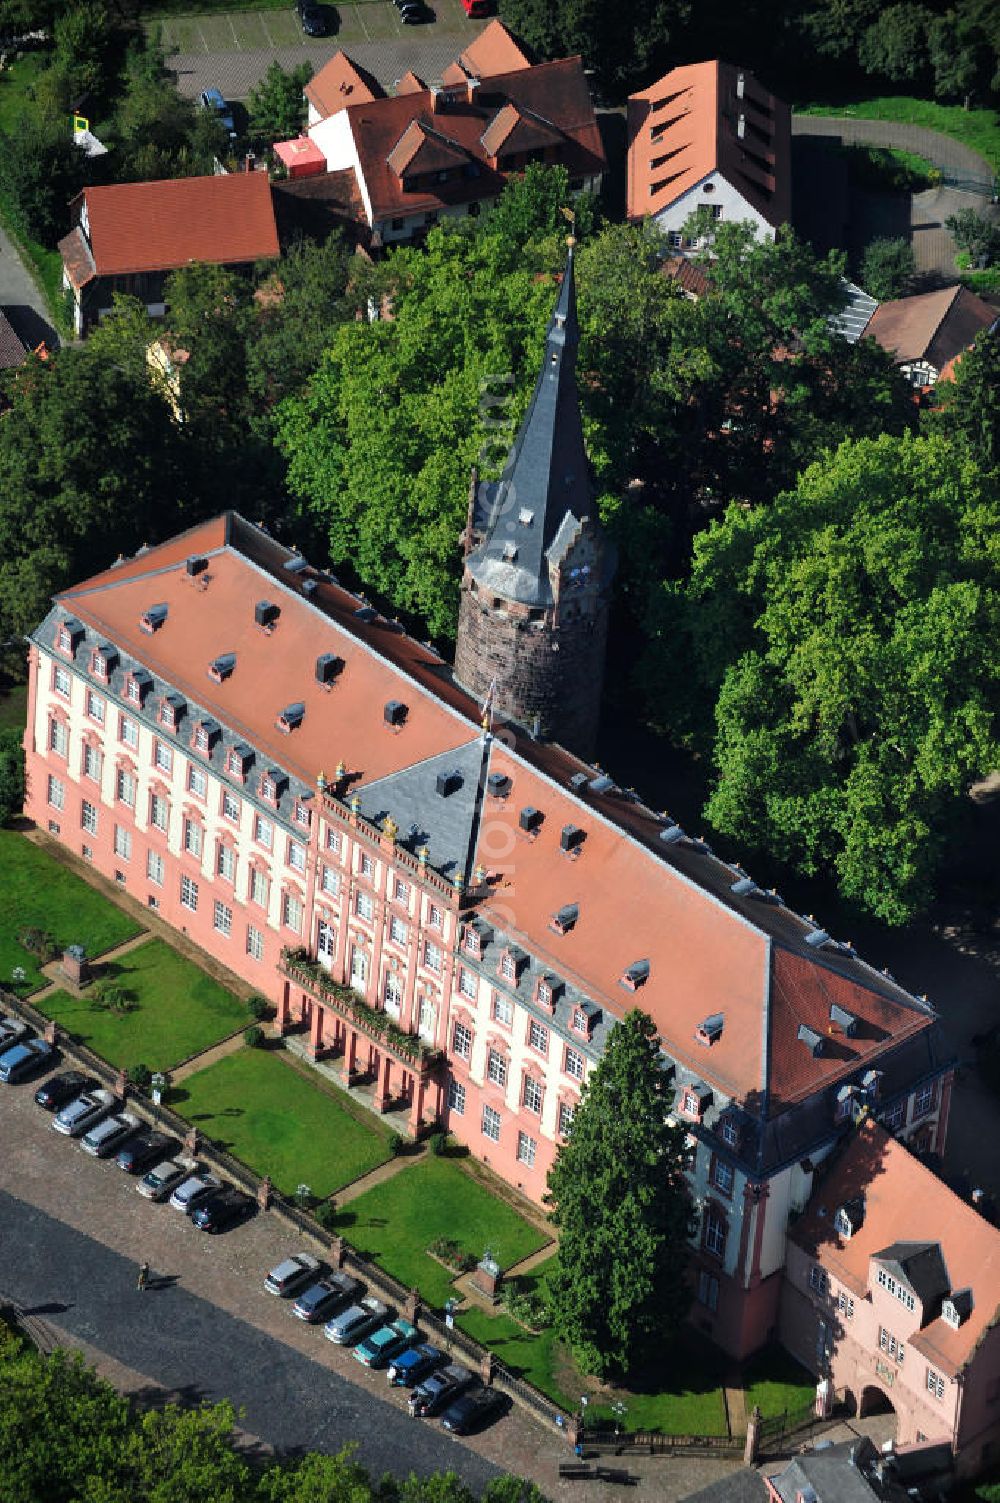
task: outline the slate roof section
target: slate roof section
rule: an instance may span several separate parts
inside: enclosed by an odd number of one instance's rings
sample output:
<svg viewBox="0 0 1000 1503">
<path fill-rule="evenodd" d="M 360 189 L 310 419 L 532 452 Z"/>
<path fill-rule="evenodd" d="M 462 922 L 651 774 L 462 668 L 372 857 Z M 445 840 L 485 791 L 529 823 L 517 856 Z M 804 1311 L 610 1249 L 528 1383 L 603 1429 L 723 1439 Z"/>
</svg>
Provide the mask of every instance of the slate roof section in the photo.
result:
<svg viewBox="0 0 1000 1503">
<path fill-rule="evenodd" d="M 421 846 L 427 846 L 429 864 L 447 876 L 468 879 L 477 814 L 481 799 L 481 783 L 485 780 L 489 751 L 478 738 L 377 781 L 357 787 L 362 815 L 379 824 L 390 814 L 398 827 L 398 843 L 415 855 Z M 457 785 L 445 793 L 438 791 L 438 777 L 458 773 Z"/>
<path fill-rule="evenodd" d="M 89 223 L 87 236 L 97 276 L 107 276 L 176 269 L 193 261 L 234 265 L 277 257 L 280 252 L 268 174 L 255 172 L 87 187 L 70 206 L 77 221 L 85 204 Z"/>
<path fill-rule="evenodd" d="M 855 284 L 842 279 L 845 298 L 844 306 L 828 320 L 830 327 L 849 343 L 857 343 L 865 332 L 879 305 L 876 299 L 872 297 Z"/>
<path fill-rule="evenodd" d="M 953 1377 L 971 1359 L 984 1333 L 1000 1317 L 1000 1232 L 872 1119 L 867 1117 L 846 1140 L 844 1148 L 817 1185 L 805 1213 L 788 1234 L 817 1263 L 862 1298 L 868 1292 L 872 1259 L 894 1263 L 909 1284 L 911 1272 L 932 1301 L 921 1328 L 909 1337 L 908 1346 L 920 1352 L 935 1369 Z M 840 1238 L 833 1223 L 834 1209 L 864 1184 L 866 1207 L 864 1222 L 848 1241 Z M 946 1280 L 957 1290 L 972 1289 L 972 1309 L 957 1330 L 940 1317 L 940 1300 Z M 927 1227 L 933 1227 L 940 1239 L 928 1256 Z"/>
<path fill-rule="evenodd" d="M 896 1241 L 872 1255 L 892 1275 L 909 1286 L 923 1306 L 925 1317 L 939 1313 L 940 1301 L 950 1292 L 951 1286 L 940 1244 L 923 1241 Z"/>
<path fill-rule="evenodd" d="M 776 228 L 791 219 L 791 130 L 789 106 L 765 89 L 751 73 L 721 61 L 713 60 L 675 68 L 652 86 L 628 98 L 628 167 L 627 212 L 631 220 L 657 215 L 716 170 L 745 198 L 764 221 Z"/>
<path fill-rule="evenodd" d="M 939 371 L 973 344 L 978 334 L 998 321 L 997 312 L 966 287 L 957 286 L 884 302 L 875 310 L 864 331 L 865 336 L 873 338 L 901 364 L 924 360 Z"/>
<path fill-rule="evenodd" d="M 874 1468 L 878 1460 L 878 1453 L 870 1440 L 865 1437 L 858 1440 L 835 1445 L 821 1451 L 806 1452 L 796 1457 L 781 1471 L 770 1476 L 770 1483 L 782 1503 L 799 1503 L 799 1499 L 814 1499 L 816 1503 L 879 1503 L 886 1495 L 882 1485 L 876 1491 L 867 1478 L 875 1476 Z"/>
<path fill-rule="evenodd" d="M 570 516 L 578 523 L 596 514 L 580 414 L 575 368 L 579 338 L 574 279 L 573 251 L 571 247 L 558 299 L 548 329 L 542 367 L 526 414 L 498 482 L 481 488 L 480 505 L 486 516 L 484 539 L 467 557 L 466 565 L 480 585 L 507 599 L 540 608 L 553 603 L 549 571 L 549 550 L 563 546 L 572 539 L 558 536 Z"/>
<path fill-rule="evenodd" d="M 305 97 L 317 110 L 323 119 L 350 104 L 366 103 L 385 97 L 385 92 L 376 78 L 343 51 L 339 51 L 309 80 L 304 89 Z"/>
<path fill-rule="evenodd" d="M 0 369 L 12 369 L 20 366 L 27 357 L 27 350 L 3 311 L 0 309 Z"/>
</svg>

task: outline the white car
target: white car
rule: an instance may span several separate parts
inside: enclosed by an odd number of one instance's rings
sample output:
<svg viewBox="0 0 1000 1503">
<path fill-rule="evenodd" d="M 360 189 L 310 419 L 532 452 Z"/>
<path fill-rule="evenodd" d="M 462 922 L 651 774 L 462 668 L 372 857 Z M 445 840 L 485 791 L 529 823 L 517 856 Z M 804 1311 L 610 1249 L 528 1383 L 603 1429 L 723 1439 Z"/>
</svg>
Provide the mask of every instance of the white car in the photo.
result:
<svg viewBox="0 0 1000 1503">
<path fill-rule="evenodd" d="M 197 1170 L 188 1175 L 177 1187 L 170 1196 L 169 1204 L 176 1209 L 188 1214 L 203 1200 L 214 1191 L 222 1188 L 222 1180 L 204 1170 Z"/>
<path fill-rule="evenodd" d="M 90 1129 L 80 1140 L 80 1147 L 87 1153 L 96 1157 L 106 1157 L 116 1151 L 121 1144 L 137 1130 L 140 1124 L 138 1118 L 128 1113 L 120 1113 L 106 1118 Z"/>
<path fill-rule="evenodd" d="M 300 1253 L 283 1260 L 270 1271 L 263 1282 L 266 1291 L 283 1298 L 296 1294 L 319 1275 L 322 1265 L 318 1258 L 308 1253 Z"/>
<path fill-rule="evenodd" d="M 142 1197 L 154 1201 L 163 1201 L 184 1181 L 190 1176 L 194 1165 L 177 1160 L 167 1159 L 158 1163 L 141 1178 L 136 1186 L 137 1191 Z"/>
<path fill-rule="evenodd" d="M 357 1304 L 351 1306 L 325 1324 L 324 1331 L 328 1339 L 339 1345 L 351 1345 L 382 1325 L 388 1316 L 388 1307 L 374 1296 L 367 1296 Z"/>
<path fill-rule="evenodd" d="M 79 1137 L 105 1118 L 111 1115 L 117 1103 L 113 1094 L 105 1089 L 97 1089 L 83 1094 L 62 1108 L 54 1117 L 52 1125 L 56 1131 L 71 1137 Z"/>
</svg>

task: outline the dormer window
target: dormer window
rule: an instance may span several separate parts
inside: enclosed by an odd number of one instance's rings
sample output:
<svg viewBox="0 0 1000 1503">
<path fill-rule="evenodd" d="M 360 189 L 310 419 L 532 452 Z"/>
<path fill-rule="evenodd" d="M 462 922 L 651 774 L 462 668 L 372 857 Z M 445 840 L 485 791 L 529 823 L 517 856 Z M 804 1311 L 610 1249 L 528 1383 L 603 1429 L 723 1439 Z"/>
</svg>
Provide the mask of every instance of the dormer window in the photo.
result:
<svg viewBox="0 0 1000 1503">
<path fill-rule="evenodd" d="M 953 1293 L 943 1300 L 941 1314 L 943 1320 L 954 1329 L 958 1329 L 969 1316 L 973 1307 L 972 1289 L 966 1288 Z"/>
<path fill-rule="evenodd" d="M 196 726 L 193 739 L 193 745 L 195 749 L 202 753 L 206 754 L 210 751 L 211 739 L 209 727 L 205 722 L 201 722 Z"/>
<path fill-rule="evenodd" d="M 573 1010 L 571 1018 L 571 1026 L 574 1031 L 589 1037 L 590 1031 L 590 1021 L 586 1012 L 583 1008 L 578 1007 Z"/>
<path fill-rule="evenodd" d="M 67 654 L 72 654 L 73 650 L 73 638 L 67 626 L 63 624 L 58 628 L 57 643 L 58 649 Z"/>
<path fill-rule="evenodd" d="M 169 701 L 162 701 L 159 712 L 159 720 L 160 724 L 170 729 L 176 729 L 176 713 L 175 708 Z"/>
<path fill-rule="evenodd" d="M 311 812 L 307 804 L 300 800 L 296 801 L 294 808 L 294 818 L 296 823 L 302 827 L 308 829 L 311 821 Z"/>
<path fill-rule="evenodd" d="M 509 952 L 505 952 L 501 958 L 500 967 L 500 973 L 504 979 L 511 981 L 516 981 L 517 972 L 513 955 Z"/>
<path fill-rule="evenodd" d="M 723 1013 L 711 1015 L 703 1020 L 696 1031 L 695 1036 L 698 1042 L 709 1048 L 722 1037 L 724 1022 Z"/>
<path fill-rule="evenodd" d="M 225 653 L 212 660 L 208 668 L 208 675 L 213 682 L 221 684 L 233 674 L 236 664 L 236 655 L 232 653 Z"/>
<path fill-rule="evenodd" d="M 740 1138 L 739 1128 L 736 1120 L 730 1115 L 722 1119 L 720 1126 L 720 1133 L 722 1140 L 727 1146 L 735 1148 L 739 1146 Z"/>
<path fill-rule="evenodd" d="M 539 1004 L 543 1006 L 551 1006 L 553 998 L 552 987 L 545 978 L 541 978 L 537 985 L 536 997 Z"/>
<path fill-rule="evenodd" d="M 700 1116 L 700 1104 L 698 1096 L 690 1090 L 685 1090 L 682 1097 L 680 1110 L 687 1116 L 696 1118 Z"/>
<path fill-rule="evenodd" d="M 859 1230 L 864 1220 L 865 1203 L 863 1196 L 859 1196 L 837 1208 L 834 1217 L 834 1226 L 839 1236 L 848 1240 Z"/>
<path fill-rule="evenodd" d="M 466 931 L 465 938 L 465 948 L 468 953 L 473 955 L 479 957 L 481 953 L 481 948 L 480 937 L 477 931 L 470 926 Z"/>
<path fill-rule="evenodd" d="M 277 799 L 277 782 L 274 776 L 270 773 L 266 773 L 261 779 L 259 787 L 259 793 L 261 797 L 272 803 L 276 803 Z"/>
<path fill-rule="evenodd" d="M 244 781 L 252 761 L 252 752 L 242 744 L 229 748 L 226 759 L 226 771 L 230 775 Z"/>
<path fill-rule="evenodd" d="M 73 617 L 68 617 L 58 624 L 56 635 L 56 647 L 66 655 L 72 657 L 75 653 L 76 648 L 83 636 L 83 625 Z"/>
<path fill-rule="evenodd" d="M 116 649 L 108 643 L 103 643 L 94 650 L 91 657 L 91 672 L 106 682 L 117 663 L 118 657 Z"/>
<path fill-rule="evenodd" d="M 152 683 L 150 675 L 143 669 L 135 669 L 128 673 L 125 684 L 125 691 L 126 697 L 131 703 L 142 706 Z"/>
<path fill-rule="evenodd" d="M 648 959 L 644 959 L 632 963 L 625 971 L 619 981 L 622 986 L 631 991 L 637 991 L 648 979 L 650 972 L 650 963 Z"/>
<path fill-rule="evenodd" d="M 287 734 L 302 724 L 306 708 L 302 702 L 295 702 L 286 706 L 277 717 L 276 726 L 282 733 Z"/>
</svg>

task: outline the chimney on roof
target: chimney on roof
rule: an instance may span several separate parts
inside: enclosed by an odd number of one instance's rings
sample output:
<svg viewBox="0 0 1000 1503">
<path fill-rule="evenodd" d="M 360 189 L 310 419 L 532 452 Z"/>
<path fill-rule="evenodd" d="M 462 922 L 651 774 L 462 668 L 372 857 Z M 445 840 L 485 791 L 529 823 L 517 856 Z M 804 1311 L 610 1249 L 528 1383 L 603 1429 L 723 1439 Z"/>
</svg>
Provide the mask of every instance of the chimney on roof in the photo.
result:
<svg viewBox="0 0 1000 1503">
<path fill-rule="evenodd" d="M 475 103 L 476 93 L 480 87 L 481 80 L 478 77 L 470 76 L 467 80 L 466 90 L 467 94 L 467 100 L 469 104 Z"/>
<path fill-rule="evenodd" d="M 185 571 L 188 577 L 195 577 L 204 572 L 208 566 L 208 560 L 203 556 L 190 556 L 186 559 L 185 566 Z"/>
<path fill-rule="evenodd" d="M 434 115 L 442 112 L 446 109 L 447 103 L 447 97 L 446 92 L 440 85 L 432 85 L 429 90 L 430 94 L 431 111 Z"/>
<path fill-rule="evenodd" d="M 738 75 L 736 86 L 736 95 L 738 99 L 743 99 L 745 88 L 745 73 L 741 70 Z"/>
<path fill-rule="evenodd" d="M 740 113 L 737 124 L 737 135 L 740 140 L 745 139 L 746 123 L 746 118 L 744 114 Z"/>
<path fill-rule="evenodd" d="M 324 653 L 317 656 L 315 667 L 315 676 L 317 683 L 326 688 L 331 687 L 344 665 L 343 659 L 334 654 Z"/>
<path fill-rule="evenodd" d="M 278 606 L 266 600 L 260 600 L 255 604 L 254 613 L 255 622 L 258 627 L 268 630 L 272 629 L 280 613 Z"/>
</svg>

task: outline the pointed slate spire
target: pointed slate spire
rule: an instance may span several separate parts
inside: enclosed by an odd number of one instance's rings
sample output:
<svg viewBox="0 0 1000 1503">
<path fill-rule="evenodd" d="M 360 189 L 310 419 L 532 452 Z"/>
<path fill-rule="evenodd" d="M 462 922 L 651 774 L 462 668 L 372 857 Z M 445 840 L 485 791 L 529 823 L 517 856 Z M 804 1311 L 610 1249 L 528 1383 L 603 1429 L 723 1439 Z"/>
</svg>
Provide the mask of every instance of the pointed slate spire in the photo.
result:
<svg viewBox="0 0 1000 1503">
<path fill-rule="evenodd" d="M 574 366 L 579 340 L 574 273 L 574 242 L 571 236 L 566 267 L 556 306 L 548 327 L 545 354 L 529 408 L 509 454 L 499 483 L 481 486 L 480 514 L 485 513 L 485 538 L 470 554 L 466 565 L 479 583 L 503 598 L 541 607 L 552 602 L 546 553 L 568 515 L 579 522 L 595 514 L 589 467 L 585 449 Z"/>
</svg>

